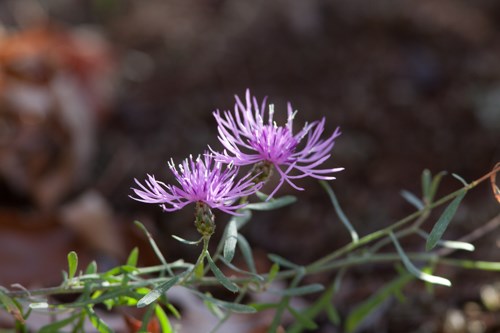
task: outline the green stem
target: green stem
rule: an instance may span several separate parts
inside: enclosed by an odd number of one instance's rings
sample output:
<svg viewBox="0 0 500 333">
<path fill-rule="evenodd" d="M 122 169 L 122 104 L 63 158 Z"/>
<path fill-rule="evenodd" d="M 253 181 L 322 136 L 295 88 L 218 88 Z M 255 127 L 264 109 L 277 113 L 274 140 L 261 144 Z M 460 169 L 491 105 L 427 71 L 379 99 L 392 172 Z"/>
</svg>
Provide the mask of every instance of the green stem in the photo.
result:
<svg viewBox="0 0 500 333">
<path fill-rule="evenodd" d="M 395 223 L 385 228 L 360 238 L 358 242 L 354 243 L 350 243 L 331 253 L 317 260 L 307 267 L 319 267 L 371 242 L 386 236 L 398 229 L 404 226 L 410 222 L 423 215 L 427 215 L 433 209 L 440 206 L 453 199 L 465 191 L 467 191 L 475 187 L 483 181 L 489 178 L 493 174 L 500 171 L 500 167 L 497 167 L 485 175 L 465 186 L 441 198 L 428 206 L 428 209 L 417 211 L 401 219 Z"/>
<path fill-rule="evenodd" d="M 179 284 L 183 284 L 189 280 L 194 272 L 202 265 L 207 254 L 210 237 L 210 235 L 204 235 L 203 238 L 203 247 L 202 251 L 199 256 L 196 263 L 185 277 L 181 280 Z"/>
</svg>

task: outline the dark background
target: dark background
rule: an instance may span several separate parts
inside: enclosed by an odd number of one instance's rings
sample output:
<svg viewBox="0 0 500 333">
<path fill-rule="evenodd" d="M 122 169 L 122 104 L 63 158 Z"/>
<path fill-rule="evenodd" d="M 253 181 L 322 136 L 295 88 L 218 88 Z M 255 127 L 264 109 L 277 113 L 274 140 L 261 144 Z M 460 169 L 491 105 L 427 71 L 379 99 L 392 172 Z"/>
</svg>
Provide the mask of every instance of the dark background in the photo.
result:
<svg viewBox="0 0 500 333">
<path fill-rule="evenodd" d="M 112 212 L 113 224 L 123 233 L 122 246 L 128 250 L 143 240 L 131 224 L 136 218 L 144 222 L 153 232 L 168 260 L 196 257 L 198 248 L 188 249 L 170 238 L 171 233 L 194 240 L 196 234 L 189 209 L 167 215 L 157 207 L 136 202 L 129 198 L 134 177 L 143 180 L 147 172 L 172 182 L 166 163 L 172 157 L 177 163 L 189 155 L 202 153 L 208 144 L 219 148 L 213 110 L 233 108 L 234 94 L 243 95 L 247 87 L 260 99 L 267 95 L 276 106 L 276 115 L 284 114 L 287 100 L 298 110 L 297 126 L 326 116 L 327 135 L 340 125 L 343 135 L 337 139 L 329 167 L 346 167 L 331 184 L 352 223 L 362 236 L 390 224 L 414 210 L 399 194 L 401 188 L 420 194 L 420 174 L 426 167 L 434 173 L 445 170 L 471 181 L 487 173 L 500 158 L 500 4 L 496 1 L 360 1 L 239 1 L 159 1 L 77 0 L 71 1 L 40 1 L 37 6 L 28 1 L 5 1 L 0 4 L 0 19 L 9 31 L 22 31 L 47 18 L 61 31 L 90 27 L 104 38 L 110 51 L 113 74 L 112 94 L 95 124 L 95 148 L 85 177 L 47 208 L 34 199 L 29 190 L 17 191 L 4 178 L 1 195 L 4 220 L 20 219 L 26 233 L 44 222 L 57 229 L 60 216 L 60 209 L 91 189 L 96 190 Z M 243 232 L 265 262 L 264 252 L 273 252 L 300 263 L 307 263 L 350 241 L 321 187 L 313 179 L 298 182 L 307 189 L 300 194 L 285 185 L 279 194 L 295 194 L 300 200 L 291 207 L 274 212 L 258 213 Z M 456 309 L 471 321 L 465 306 L 471 302 L 481 309 L 479 317 L 487 333 L 500 329 L 494 313 L 486 310 L 479 296 L 481 286 L 499 281 L 498 274 L 447 270 L 441 272 L 455 283 L 454 289 L 439 291 L 433 296 L 422 293 L 422 283 L 413 283 L 406 304 L 389 303 L 372 321 L 372 332 L 474 332 L 470 330 L 454 331 L 444 325 L 450 309 Z M 445 237 L 458 239 L 491 220 L 499 210 L 488 186 L 484 183 L 467 196 Z M 344 290 L 334 299 L 342 315 L 395 275 L 392 266 L 355 268 L 347 274 Z M 478 240 L 476 252 L 465 257 L 498 261 L 498 230 Z M 68 239 L 70 249 L 73 235 L 89 259 L 96 254 L 105 263 L 119 261 L 121 257 L 89 246 L 74 229 Z M 43 278 L 28 278 L 22 268 L 1 284 L 22 280 L 27 284 L 55 284 L 65 261 L 55 274 Z M 462 185 L 456 180 L 447 176 L 437 196 L 451 192 Z M 412 250 L 423 250 L 424 241 L 412 238 L 403 245 Z M 156 263 L 152 255 L 145 249 L 144 264 Z M 219 234 L 228 217 L 218 214 Z M 336 332 L 325 319 L 321 332 Z M 64 140 L 56 140 L 56 148 L 63 150 Z M 333 275 L 316 277 L 322 282 L 329 281 Z M 439 209 L 426 226 L 428 230 L 439 213 Z"/>
</svg>

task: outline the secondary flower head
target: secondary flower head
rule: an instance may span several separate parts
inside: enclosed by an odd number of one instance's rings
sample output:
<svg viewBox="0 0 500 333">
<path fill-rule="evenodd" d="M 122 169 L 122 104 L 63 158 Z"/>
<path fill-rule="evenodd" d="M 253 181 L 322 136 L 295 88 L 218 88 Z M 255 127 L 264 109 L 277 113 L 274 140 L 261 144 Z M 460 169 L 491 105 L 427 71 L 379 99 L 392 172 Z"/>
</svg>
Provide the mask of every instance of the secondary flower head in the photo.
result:
<svg viewBox="0 0 500 333">
<path fill-rule="evenodd" d="M 199 156 L 195 159 L 191 156 L 183 161 L 177 168 L 171 159 L 168 165 L 180 186 L 166 184 L 158 180 L 152 175 L 148 175 L 144 185 L 135 179 L 139 188 L 132 188 L 136 196 L 131 198 L 141 202 L 159 204 L 167 212 L 178 210 L 191 203 L 203 204 L 237 216 L 236 210 L 242 207 L 246 204 L 234 204 L 237 199 L 253 194 L 260 188 L 262 184 L 255 184 L 249 174 L 236 182 L 235 178 L 238 171 L 238 167 L 223 165 L 219 162 L 214 161 L 212 156 L 207 153 L 203 157 Z"/>
<path fill-rule="evenodd" d="M 274 105 L 269 105 L 268 118 L 267 122 L 264 121 L 266 108 L 266 98 L 259 104 L 256 98 L 251 96 L 247 89 L 244 103 L 237 95 L 234 113 L 226 111 L 222 114 L 217 110 L 214 114 L 218 126 L 219 139 L 225 149 L 223 153 L 213 152 L 216 160 L 238 166 L 249 165 L 271 165 L 277 170 L 280 176 L 280 181 L 275 190 L 270 194 L 271 198 L 285 181 L 298 190 L 303 190 L 293 183 L 292 180 L 309 176 L 314 178 L 328 180 L 335 179 L 332 174 L 344 169 L 338 168 L 323 169 L 317 168 L 331 156 L 330 152 L 333 148 L 335 139 L 341 134 L 338 127 L 332 135 L 325 139 L 321 139 L 324 129 L 325 119 L 307 124 L 297 133 L 293 134 L 293 120 L 295 115 L 289 102 L 288 105 L 288 117 L 285 126 L 279 126 L 273 121 Z"/>
</svg>

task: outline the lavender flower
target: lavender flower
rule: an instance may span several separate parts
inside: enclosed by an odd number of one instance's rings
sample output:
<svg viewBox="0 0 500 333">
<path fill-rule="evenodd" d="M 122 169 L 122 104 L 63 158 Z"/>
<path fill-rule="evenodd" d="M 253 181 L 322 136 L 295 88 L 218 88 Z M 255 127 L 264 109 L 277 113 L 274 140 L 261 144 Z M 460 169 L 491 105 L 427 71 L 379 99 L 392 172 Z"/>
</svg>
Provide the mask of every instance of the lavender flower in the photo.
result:
<svg viewBox="0 0 500 333">
<path fill-rule="evenodd" d="M 259 165 L 261 170 L 266 168 L 273 167 L 277 170 L 280 176 L 280 182 L 271 194 L 271 198 L 285 181 L 298 190 L 304 190 L 292 182 L 292 180 L 309 176 L 314 178 L 327 180 L 336 179 L 331 174 L 344 169 L 342 168 L 321 169 L 317 167 L 331 156 L 330 152 L 334 145 L 334 140 L 341 134 L 339 128 L 330 136 L 325 139 L 319 139 L 324 132 L 325 119 L 307 124 L 294 136 L 292 127 L 295 114 L 292 110 L 291 104 L 288 102 L 288 119 L 285 126 L 279 126 L 273 121 L 274 105 L 269 105 L 268 123 L 264 123 L 264 115 L 266 107 L 266 99 L 259 105 L 256 98 L 251 96 L 247 89 L 245 103 L 243 103 L 237 95 L 234 114 L 226 110 L 223 115 L 217 110 L 214 115 L 218 125 L 219 139 L 225 149 L 223 153 L 213 151 L 215 159 L 221 162 L 233 164 L 237 166 L 250 165 Z M 299 148 L 299 144 L 305 137 L 305 144 Z"/>
<path fill-rule="evenodd" d="M 135 200 L 147 203 L 154 203 L 159 204 L 167 212 L 178 210 L 191 203 L 203 204 L 233 215 L 239 215 L 236 210 L 246 205 L 244 204 L 233 204 L 237 199 L 255 193 L 263 184 L 255 184 L 253 179 L 248 175 L 236 182 L 235 179 L 238 171 L 238 167 L 227 166 L 223 167 L 220 162 L 214 162 L 212 156 L 206 153 L 203 158 L 199 156 L 195 161 L 192 156 L 184 161 L 178 166 L 179 172 L 171 159 L 168 165 L 180 186 L 171 185 L 167 185 L 161 181 L 157 181 L 153 175 L 149 175 L 143 186 L 136 178 L 135 181 L 140 188 L 133 188 L 136 197 L 130 197 Z"/>
</svg>

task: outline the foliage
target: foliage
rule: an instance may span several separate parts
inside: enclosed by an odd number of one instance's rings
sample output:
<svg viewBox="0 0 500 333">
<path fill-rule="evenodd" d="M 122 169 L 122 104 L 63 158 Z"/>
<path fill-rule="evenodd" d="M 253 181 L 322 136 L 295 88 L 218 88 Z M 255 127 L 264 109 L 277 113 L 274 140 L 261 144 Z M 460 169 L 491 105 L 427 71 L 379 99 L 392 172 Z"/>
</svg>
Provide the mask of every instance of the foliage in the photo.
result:
<svg viewBox="0 0 500 333">
<path fill-rule="evenodd" d="M 500 263 L 454 259 L 446 258 L 451 251 L 438 251 L 436 247 L 473 250 L 473 246 L 467 243 L 446 241 L 441 239 L 445 231 L 465 194 L 480 183 L 495 175 L 500 169 L 498 165 L 494 170 L 470 184 L 465 183 L 460 189 L 435 201 L 434 199 L 442 173 L 433 176 L 425 170 L 422 179 L 423 193 L 421 198 L 405 192 L 404 197 L 419 210 L 385 228 L 360 237 L 341 209 L 329 184 L 321 181 L 337 212 L 352 237 L 350 243 L 305 266 L 298 265 L 275 254 L 270 254 L 269 258 L 274 264 L 269 272 L 257 272 L 250 246 L 239 230 L 251 220 L 251 210 L 270 210 L 293 204 L 296 199 L 289 196 L 269 200 L 260 192 L 259 196 L 263 201 L 250 204 L 239 210 L 240 215 L 234 216 L 227 225 L 216 251 L 212 254 L 208 253 L 209 236 L 193 242 L 175 238 L 191 246 L 203 242 L 203 248 L 197 261 L 190 263 L 180 260 L 168 264 L 150 234 L 141 223 L 135 222 L 143 230 L 162 265 L 147 267 L 137 267 L 139 252 L 135 248 L 130 254 L 126 263 L 106 271 L 99 271 L 94 261 L 83 269 L 78 267 L 78 255 L 72 251 L 68 255 L 68 269 L 60 286 L 33 290 L 16 290 L 0 289 L 0 304 L 5 311 L 11 314 L 21 331 L 34 311 L 54 317 L 54 321 L 42 328 L 39 332 L 84 332 L 84 323 L 89 321 L 98 332 L 112 332 L 110 328 L 95 307 L 101 304 L 109 310 L 118 307 L 144 307 L 146 311 L 142 323 L 144 331 L 153 317 L 158 321 L 161 332 L 174 332 L 175 328 L 171 323 L 171 319 L 179 318 L 180 314 L 169 301 L 168 290 L 174 286 L 182 286 L 201 299 L 210 310 L 219 316 L 219 324 L 213 328 L 214 333 L 234 313 L 249 314 L 275 308 L 274 320 L 269 328 L 269 332 L 277 331 L 284 313 L 288 311 L 296 321 L 290 327 L 290 333 L 316 329 L 318 315 L 325 314 L 334 325 L 343 327 L 346 332 L 354 332 L 366 318 L 392 296 L 401 297 L 404 293 L 404 287 L 418 279 L 427 283 L 450 286 L 452 281 L 429 273 L 434 265 L 449 265 L 463 268 L 500 271 Z M 359 304 L 342 320 L 335 308 L 333 299 L 341 283 L 344 273 L 351 267 L 371 263 L 394 263 L 398 271 L 395 278 Z M 425 237 L 426 251 L 421 253 L 406 252 L 399 241 L 413 233 Z M 270 291 L 279 295 L 280 301 L 273 303 L 242 303 L 245 294 Z M 199 287 L 221 285 L 236 295 L 234 301 L 218 299 L 207 293 L 201 292 Z M 305 277 L 321 272 L 336 274 L 336 278 L 329 287 L 305 282 Z M 429 234 L 422 231 L 421 226 L 429 220 L 430 213 L 436 207 L 448 204 Z M 313 295 L 316 299 L 309 308 L 295 309 L 291 302 L 294 296 Z M 62 304 L 51 301 L 50 296 L 70 293 L 79 295 L 74 301 Z M 239 250 L 249 270 L 235 266 L 231 261 Z M 288 288 L 283 290 L 273 290 L 273 281 L 289 280 Z M 231 270 L 238 276 L 228 276 L 220 268 L 221 264 Z M 380 251 L 381 247 L 393 245 L 393 251 Z M 400 261 L 405 269 L 399 266 Z"/>
</svg>

